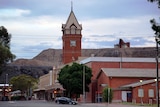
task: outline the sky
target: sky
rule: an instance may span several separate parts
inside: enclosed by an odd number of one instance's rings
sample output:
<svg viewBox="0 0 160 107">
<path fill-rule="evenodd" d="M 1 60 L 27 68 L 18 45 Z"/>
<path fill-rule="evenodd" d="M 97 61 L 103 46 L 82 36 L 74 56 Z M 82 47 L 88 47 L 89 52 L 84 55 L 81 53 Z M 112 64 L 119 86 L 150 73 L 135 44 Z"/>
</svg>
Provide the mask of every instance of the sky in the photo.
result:
<svg viewBox="0 0 160 107">
<path fill-rule="evenodd" d="M 53 49 L 62 49 L 62 24 L 65 24 L 71 11 L 72 6 L 75 15 L 79 23 L 82 24 L 82 49 L 99 48 L 114 48 L 114 45 L 118 43 L 120 38 L 126 42 L 130 42 L 131 47 L 155 47 L 155 36 L 153 31 L 151 28 L 150 20 L 154 18 L 159 21 L 159 17 L 160 9 L 158 9 L 158 5 L 155 3 L 151 3 L 146 0 L 72 0 L 72 4 L 70 0 L 0 0 L 0 26 L 4 26 L 12 36 L 11 41 L 11 52 L 16 55 L 16 58 L 23 58 L 30 59 L 36 56 L 42 51 L 50 48 Z"/>
</svg>

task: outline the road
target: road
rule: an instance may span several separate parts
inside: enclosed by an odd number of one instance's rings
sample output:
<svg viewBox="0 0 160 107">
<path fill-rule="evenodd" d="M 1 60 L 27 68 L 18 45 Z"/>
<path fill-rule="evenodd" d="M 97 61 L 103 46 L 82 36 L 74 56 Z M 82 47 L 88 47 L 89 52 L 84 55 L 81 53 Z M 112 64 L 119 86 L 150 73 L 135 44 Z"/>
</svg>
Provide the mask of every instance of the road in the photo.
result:
<svg viewBox="0 0 160 107">
<path fill-rule="evenodd" d="M 141 106 L 130 105 L 116 104 L 109 104 L 109 105 L 102 103 L 96 104 L 98 103 L 89 103 L 83 104 L 73 105 L 61 104 L 57 104 L 53 102 L 42 101 L 38 101 L 35 100 L 31 101 L 0 101 L 0 107 L 143 107 Z M 148 107 L 148 106 L 142 106 L 144 107 Z M 150 105 L 149 107 L 152 107 Z"/>
</svg>

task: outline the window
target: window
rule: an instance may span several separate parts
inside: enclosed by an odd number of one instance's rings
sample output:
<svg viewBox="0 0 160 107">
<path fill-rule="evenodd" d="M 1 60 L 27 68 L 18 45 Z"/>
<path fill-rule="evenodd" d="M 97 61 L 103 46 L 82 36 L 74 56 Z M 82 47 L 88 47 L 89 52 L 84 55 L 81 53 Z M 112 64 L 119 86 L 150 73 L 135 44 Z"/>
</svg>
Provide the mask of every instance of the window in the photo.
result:
<svg viewBox="0 0 160 107">
<path fill-rule="evenodd" d="M 139 90 L 138 88 L 138 97 L 144 97 L 144 90 L 140 88 Z"/>
<path fill-rule="evenodd" d="M 70 46 L 76 46 L 76 41 L 75 40 L 71 40 L 70 42 Z"/>
<path fill-rule="evenodd" d="M 148 92 L 149 97 L 152 97 L 153 99 L 154 95 L 154 90 L 153 89 L 149 89 Z"/>
<path fill-rule="evenodd" d="M 73 25 L 71 25 L 70 29 L 71 27 L 71 34 L 76 34 L 76 27 L 73 23 Z"/>
</svg>

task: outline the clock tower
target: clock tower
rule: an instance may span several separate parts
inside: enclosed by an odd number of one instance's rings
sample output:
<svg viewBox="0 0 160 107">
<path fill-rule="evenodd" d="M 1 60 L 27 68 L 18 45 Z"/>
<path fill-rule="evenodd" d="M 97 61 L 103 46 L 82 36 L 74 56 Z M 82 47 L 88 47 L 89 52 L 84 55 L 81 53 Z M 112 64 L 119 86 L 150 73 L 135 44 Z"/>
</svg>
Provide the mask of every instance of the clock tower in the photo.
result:
<svg viewBox="0 0 160 107">
<path fill-rule="evenodd" d="M 82 25 L 78 23 L 78 22 L 73 11 L 72 12 L 72 8 L 71 11 L 66 23 L 67 24 L 62 24 L 62 30 L 63 36 L 62 34 L 63 46 L 63 54 L 62 52 L 63 56 L 62 55 L 63 59 L 63 63 L 65 64 L 73 61 L 78 59 L 79 56 L 81 56 L 81 40 L 82 36 L 81 32 L 82 28 Z"/>
</svg>

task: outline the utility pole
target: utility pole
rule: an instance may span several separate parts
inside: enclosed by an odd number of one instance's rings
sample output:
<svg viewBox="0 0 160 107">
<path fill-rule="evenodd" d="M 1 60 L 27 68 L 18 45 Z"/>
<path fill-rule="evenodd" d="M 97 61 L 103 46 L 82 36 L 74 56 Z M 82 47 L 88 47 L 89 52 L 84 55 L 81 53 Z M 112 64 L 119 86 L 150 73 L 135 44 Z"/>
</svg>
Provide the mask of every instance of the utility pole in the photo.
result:
<svg viewBox="0 0 160 107">
<path fill-rule="evenodd" d="M 85 65 L 83 63 L 83 101 L 85 104 Z"/>
<path fill-rule="evenodd" d="M 159 107 L 159 66 L 158 68 L 159 64 L 158 65 L 159 61 L 158 58 L 159 60 L 159 55 L 158 44 L 159 40 L 160 41 L 158 36 L 155 37 L 156 43 L 156 75 L 157 73 L 156 78 L 156 97 L 157 103 L 157 107 Z"/>
</svg>

